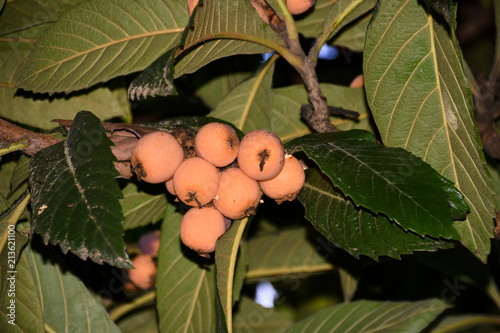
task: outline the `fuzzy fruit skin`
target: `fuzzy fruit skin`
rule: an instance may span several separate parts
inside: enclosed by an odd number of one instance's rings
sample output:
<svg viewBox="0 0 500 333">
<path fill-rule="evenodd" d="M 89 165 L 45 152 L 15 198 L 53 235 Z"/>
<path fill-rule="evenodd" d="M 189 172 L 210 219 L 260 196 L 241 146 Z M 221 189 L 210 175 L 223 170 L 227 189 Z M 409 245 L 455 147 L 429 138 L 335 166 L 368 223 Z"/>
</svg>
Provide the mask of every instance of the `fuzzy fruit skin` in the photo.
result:
<svg viewBox="0 0 500 333">
<path fill-rule="evenodd" d="M 165 182 L 173 176 L 176 169 L 184 159 L 184 152 L 181 146 L 175 138 L 169 133 L 162 131 L 157 131 L 145 135 L 138 140 L 132 152 L 131 161 L 132 169 L 136 174 L 138 179 L 150 183 L 158 183 Z"/>
<path fill-rule="evenodd" d="M 271 131 L 261 129 L 257 129 L 250 132 L 244 136 L 241 140 L 237 158 L 239 167 L 246 175 L 255 180 L 259 181 L 271 179 L 278 175 L 283 166 L 285 154 L 281 140 Z"/>
<path fill-rule="evenodd" d="M 175 196 L 177 195 L 175 191 L 173 182 L 173 178 L 170 178 L 165 184 L 168 193 L 169 193 Z"/>
<path fill-rule="evenodd" d="M 180 200 L 190 206 L 195 206 L 200 207 L 206 205 L 214 198 L 217 193 L 220 179 L 218 170 L 214 165 L 199 157 L 192 157 L 183 161 L 178 167 L 174 174 L 173 181 L 174 189 L 179 199 Z"/>
<path fill-rule="evenodd" d="M 223 215 L 229 219 L 239 219 L 254 214 L 261 197 L 260 189 L 257 182 L 246 175 L 238 168 L 228 168 L 221 172 L 219 188 L 216 198 L 214 200 L 214 205 Z"/>
<path fill-rule="evenodd" d="M 301 14 L 305 12 L 309 9 L 315 4 L 315 0 L 286 0 L 286 4 L 289 11 L 292 15 L 297 15 Z"/>
<path fill-rule="evenodd" d="M 234 161 L 237 157 L 239 145 L 239 139 L 234 129 L 228 125 L 221 123 L 213 122 L 207 124 L 200 128 L 194 139 L 194 148 L 198 156 L 208 161 L 217 167 L 225 167 Z"/>
<path fill-rule="evenodd" d="M 201 254 L 210 253 L 215 250 L 217 240 L 226 232 L 226 223 L 223 215 L 218 210 L 213 207 L 203 207 L 201 208 L 191 208 L 183 216 L 180 227 L 180 237 L 183 244 Z"/>
<path fill-rule="evenodd" d="M 264 194 L 273 199 L 276 199 L 279 203 L 285 201 L 290 201 L 296 198 L 303 186 L 305 181 L 305 173 L 301 164 L 293 155 L 287 155 L 285 158 L 285 162 L 282 171 L 275 178 L 265 181 L 259 182 L 260 188 Z"/>
<path fill-rule="evenodd" d="M 135 268 L 128 271 L 131 282 L 136 286 L 141 289 L 147 289 L 151 288 L 154 284 L 155 277 L 157 268 L 151 256 L 144 254 L 139 254 L 131 261 Z"/>
<path fill-rule="evenodd" d="M 198 0 L 187 0 L 188 10 L 189 16 L 191 16 L 194 10 L 194 9 L 198 3 Z"/>
</svg>

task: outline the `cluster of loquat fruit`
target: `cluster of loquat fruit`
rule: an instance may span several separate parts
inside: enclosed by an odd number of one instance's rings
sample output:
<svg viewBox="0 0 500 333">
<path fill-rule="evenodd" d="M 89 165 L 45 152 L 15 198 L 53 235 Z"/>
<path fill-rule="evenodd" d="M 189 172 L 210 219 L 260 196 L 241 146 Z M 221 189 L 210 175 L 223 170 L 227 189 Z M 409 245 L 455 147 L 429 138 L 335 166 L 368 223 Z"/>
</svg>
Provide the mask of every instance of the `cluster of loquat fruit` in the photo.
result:
<svg viewBox="0 0 500 333">
<path fill-rule="evenodd" d="M 131 160 L 132 168 L 138 179 L 150 183 L 165 183 L 167 191 L 185 204 L 192 207 L 184 214 L 180 228 L 180 236 L 183 243 L 204 257 L 213 252 L 217 241 L 231 225 L 231 221 L 255 214 L 255 210 L 261 201 L 262 193 L 279 203 L 295 199 L 304 185 L 305 175 L 302 165 L 294 156 L 285 153 L 281 140 L 271 131 L 259 129 L 249 132 L 240 141 L 234 129 L 230 126 L 222 123 L 212 122 L 201 127 L 194 137 L 194 155 L 185 156 L 184 149 L 176 137 L 165 131 L 157 131 L 142 136 L 133 148 Z"/>
</svg>

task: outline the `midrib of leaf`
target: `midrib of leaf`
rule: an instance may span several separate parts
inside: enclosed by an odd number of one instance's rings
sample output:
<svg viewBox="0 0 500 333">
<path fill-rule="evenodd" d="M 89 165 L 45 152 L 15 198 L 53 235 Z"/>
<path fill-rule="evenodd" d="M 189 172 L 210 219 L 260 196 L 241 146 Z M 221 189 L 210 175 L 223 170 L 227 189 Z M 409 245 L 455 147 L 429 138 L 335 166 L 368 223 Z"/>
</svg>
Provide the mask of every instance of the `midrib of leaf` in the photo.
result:
<svg viewBox="0 0 500 333">
<path fill-rule="evenodd" d="M 441 77 L 439 72 L 437 56 L 437 51 L 435 43 L 437 36 L 435 36 L 433 24 L 434 24 L 432 17 L 428 14 L 428 21 L 429 29 L 431 44 L 431 51 L 433 58 L 434 68 L 436 80 L 436 84 L 438 91 L 439 95 L 439 99 L 441 110 L 443 110 L 442 114 L 444 127 L 446 132 L 446 138 L 449 149 L 449 155 L 450 162 L 453 167 L 453 175 L 456 187 L 460 189 L 459 179 L 456 172 L 456 168 L 454 158 L 452 151 L 452 145 L 450 141 L 450 136 L 448 122 L 446 116 L 445 108 L 443 99 L 443 95 L 440 80 Z M 427 156 L 430 145 L 429 145 L 426 150 L 424 155 Z M 437 134 L 440 131 L 436 131 Z"/>
<path fill-rule="evenodd" d="M 410 80 L 416 72 L 420 64 L 426 60 L 428 56 L 432 54 L 435 58 L 435 53 L 429 52 L 429 54 L 422 58 L 422 59 L 419 63 L 415 68 L 409 77 L 400 93 L 398 98 L 391 113 L 385 137 L 383 140 L 386 142 L 388 138 L 389 132 L 392 122 L 393 117 L 398 106 Z M 420 32 L 430 24 L 422 26 L 417 32 L 413 34 L 412 38 L 409 38 L 398 51 L 393 59 L 389 65 L 379 79 L 375 90 L 373 100 L 372 98 L 372 103 L 377 95 L 378 89 L 382 81 L 385 76 L 389 71 L 394 63 L 398 58 L 405 46 L 409 44 L 418 34 Z M 437 71 L 437 64 L 435 64 L 436 69 Z M 410 136 L 408 134 L 408 139 Z"/>
<path fill-rule="evenodd" d="M 53 63 L 52 64 L 41 69 L 24 78 L 24 79 L 21 83 L 30 79 L 35 76 L 39 75 L 40 73 L 67 62 L 82 56 L 85 56 L 89 54 L 106 48 L 111 46 L 132 41 L 136 39 L 140 39 L 148 37 L 152 37 L 165 34 L 180 33 L 184 30 L 184 27 L 180 28 L 160 30 L 138 34 L 114 40 L 104 44 L 101 44 L 91 49 L 86 50 L 83 52 L 79 52 L 72 56 L 65 58 Z M 73 51 L 75 50 L 69 49 L 67 51 Z M 75 23 L 81 24 L 79 21 Z M 100 74 L 100 72 L 96 74 L 96 76 Z M 74 68 L 77 69 L 78 65 Z"/>
<path fill-rule="evenodd" d="M 124 212 L 124 217 L 125 217 L 133 213 L 134 213 L 144 207 L 155 201 L 159 200 L 159 198 L 157 197 L 153 197 L 146 201 L 145 201 L 139 205 L 135 206 L 134 208 L 129 210 L 125 213 Z"/>
<path fill-rule="evenodd" d="M 78 286 L 80 290 L 80 292 L 83 302 L 85 308 L 85 312 L 87 324 L 87 327 L 91 327 L 90 319 L 89 315 L 89 311 L 87 301 L 82 290 L 82 286 L 80 283 Z M 107 329 L 106 331 L 108 331 Z"/>
<path fill-rule="evenodd" d="M 363 166 L 370 170 L 372 173 L 382 179 L 399 193 L 410 200 L 414 203 L 416 207 L 418 207 L 427 213 L 429 217 L 438 222 L 441 222 L 423 206 L 421 205 L 417 202 L 410 196 L 403 191 L 402 191 L 394 184 L 384 177 L 377 171 L 361 160 L 356 156 L 353 155 L 340 147 L 333 144 L 332 144 L 336 149 L 344 153 L 345 155 L 354 159 L 358 162 L 360 166 Z M 386 213 L 384 212 L 376 212 L 379 213 Z"/>
<path fill-rule="evenodd" d="M 92 208 L 89 203 L 82 187 L 77 178 L 75 168 L 71 160 L 70 154 L 68 148 L 67 139 L 64 145 L 64 152 L 66 159 L 67 164 L 70 171 L 73 177 L 74 183 L 80 194 L 84 202 L 89 213 L 90 219 L 96 226 L 101 233 L 101 235 L 106 235 L 102 231 L 101 227 L 97 222 L 96 224 L 96 219 L 92 212 Z M 105 237 L 103 237 L 108 245 L 112 248 L 113 247 L 110 241 Z"/>
<path fill-rule="evenodd" d="M 265 67 L 257 76 L 256 81 L 252 88 L 245 104 L 244 110 L 239 122 L 238 129 L 243 130 L 246 121 L 250 112 L 251 107 L 254 100 L 260 87 L 262 82 L 266 76 L 270 68 L 273 68 L 274 63 L 278 57 L 275 53 L 269 60 Z"/>
<path fill-rule="evenodd" d="M 298 266 L 290 268 L 291 267 L 283 267 L 270 269 L 264 268 L 249 270 L 246 275 L 246 279 L 254 279 L 270 277 L 275 276 L 280 276 L 294 274 L 299 274 L 316 273 L 330 271 L 335 267 L 331 264 L 320 264 L 322 265 L 308 266 Z"/>
<path fill-rule="evenodd" d="M 196 306 L 196 302 L 191 302 L 191 306 L 190 311 L 188 317 L 189 318 L 186 324 L 184 332 L 188 332 L 189 331 L 189 327 L 188 323 L 192 322 L 191 320 L 194 316 L 194 311 Z M 197 295 L 198 295 L 200 291 L 206 274 L 206 270 L 203 270 L 198 281 L 198 283 L 194 291 L 196 296 Z"/>
<path fill-rule="evenodd" d="M 378 43 L 377 43 L 373 49 L 372 53 L 369 55 L 367 60 L 366 63 L 369 63 L 373 55 L 377 53 L 375 52 L 381 43 L 384 39 L 385 36 L 396 19 L 402 11 L 407 4 L 408 4 L 410 0 L 406 0 L 406 2 L 404 3 L 393 17 L 387 26 L 386 30 L 384 32 L 380 38 Z M 375 96 L 378 94 L 374 93 L 374 97 Z M 373 103 L 373 98 L 372 100 L 372 105 Z"/>
</svg>

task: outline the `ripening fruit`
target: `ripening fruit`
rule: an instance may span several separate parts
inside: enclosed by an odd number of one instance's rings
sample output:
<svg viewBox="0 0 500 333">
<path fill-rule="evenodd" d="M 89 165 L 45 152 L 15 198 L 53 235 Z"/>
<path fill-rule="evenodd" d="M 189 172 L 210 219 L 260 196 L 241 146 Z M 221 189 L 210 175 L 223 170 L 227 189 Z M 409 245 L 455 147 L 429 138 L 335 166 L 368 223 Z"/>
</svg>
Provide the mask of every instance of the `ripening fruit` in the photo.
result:
<svg viewBox="0 0 500 333">
<path fill-rule="evenodd" d="M 180 200 L 188 205 L 200 207 L 207 204 L 214 198 L 217 193 L 219 185 L 219 171 L 214 165 L 199 157 L 192 157 L 185 160 L 180 164 L 175 172 L 173 179 L 174 190 Z"/>
<path fill-rule="evenodd" d="M 131 282 L 136 286 L 141 289 L 147 289 L 151 288 L 154 284 L 157 269 L 156 265 L 151 256 L 144 254 L 138 254 L 132 261 L 134 268 L 128 271 L 129 277 Z"/>
<path fill-rule="evenodd" d="M 315 0 L 286 0 L 286 4 L 289 11 L 292 15 L 297 15 L 301 14 L 305 12 L 313 6 L 315 2 Z"/>
<path fill-rule="evenodd" d="M 140 138 L 134 147 L 131 158 L 132 169 L 137 176 L 138 180 L 140 180 L 151 183 L 159 183 L 164 182 L 171 178 L 177 168 L 184 159 L 184 152 L 181 146 L 175 138 L 169 133 L 162 131 L 157 131 L 145 135 Z"/>
<path fill-rule="evenodd" d="M 160 236 L 159 232 L 154 231 L 156 232 L 151 232 L 143 234 L 139 239 L 138 244 L 140 249 L 143 254 L 146 254 L 152 257 L 156 257 L 159 249 L 160 243 Z"/>
<path fill-rule="evenodd" d="M 351 82 L 349 86 L 351 88 L 362 88 L 364 85 L 364 78 L 363 74 L 360 74 L 354 78 Z"/>
<path fill-rule="evenodd" d="M 180 227 L 180 236 L 182 241 L 185 245 L 201 254 L 212 253 L 215 249 L 217 240 L 226 232 L 226 223 L 224 217 L 218 210 L 213 207 L 203 207 L 201 208 L 191 208 L 183 216 Z"/>
<path fill-rule="evenodd" d="M 187 1 L 189 16 L 191 16 L 194 10 L 194 9 L 198 3 L 198 0 L 187 0 Z"/>
<path fill-rule="evenodd" d="M 246 175 L 238 168 L 228 168 L 221 172 L 220 178 L 219 189 L 214 200 L 214 206 L 226 217 L 230 219 L 239 219 L 254 214 L 261 197 L 261 193 L 257 182 Z"/>
<path fill-rule="evenodd" d="M 247 176 L 258 181 L 267 180 L 273 178 L 279 174 L 283 166 L 285 154 L 281 140 L 273 132 L 266 130 L 259 129 L 250 132 L 244 136 L 240 143 L 237 159 L 239 167 Z"/>
<path fill-rule="evenodd" d="M 165 184 L 168 193 L 169 193 L 175 196 L 177 195 L 175 191 L 173 182 L 173 178 L 170 178 Z"/>
<path fill-rule="evenodd" d="M 282 170 L 275 178 L 268 180 L 259 182 L 260 188 L 264 194 L 280 203 L 284 201 L 291 201 L 296 198 L 303 186 L 305 181 L 305 174 L 301 163 L 292 155 L 286 155 L 284 165 Z"/>
<path fill-rule="evenodd" d="M 237 157 L 239 144 L 239 139 L 234 129 L 230 126 L 222 123 L 213 122 L 202 126 L 194 138 L 194 148 L 197 155 L 211 163 L 217 167 L 225 167 L 234 161 Z"/>
</svg>

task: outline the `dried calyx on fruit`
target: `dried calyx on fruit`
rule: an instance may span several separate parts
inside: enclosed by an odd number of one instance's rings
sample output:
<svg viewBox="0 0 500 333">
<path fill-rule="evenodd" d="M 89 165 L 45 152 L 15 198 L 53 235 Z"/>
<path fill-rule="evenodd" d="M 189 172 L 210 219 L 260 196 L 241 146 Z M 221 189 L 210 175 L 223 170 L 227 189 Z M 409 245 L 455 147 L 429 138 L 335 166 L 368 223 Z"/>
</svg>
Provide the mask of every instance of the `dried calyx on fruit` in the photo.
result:
<svg viewBox="0 0 500 333">
<path fill-rule="evenodd" d="M 226 217 L 230 219 L 239 219 L 254 214 L 261 197 L 261 193 L 257 182 L 246 175 L 238 168 L 228 168 L 221 172 L 220 178 L 219 189 L 214 200 L 214 206 Z"/>
<path fill-rule="evenodd" d="M 197 155 L 211 163 L 217 167 L 224 167 L 230 164 L 236 159 L 240 142 L 235 130 L 228 125 L 221 123 L 214 122 L 205 125 L 199 130 L 194 139 L 194 147 Z"/>
<path fill-rule="evenodd" d="M 286 155 L 284 165 L 282 171 L 275 177 L 269 180 L 259 182 L 260 188 L 264 194 L 273 199 L 279 204 L 285 201 L 292 201 L 297 197 L 305 182 L 305 174 L 302 166 L 298 159 L 291 155 Z"/>
<path fill-rule="evenodd" d="M 165 182 L 173 176 L 175 171 L 184 158 L 184 151 L 176 139 L 169 133 L 162 131 L 157 131 L 145 135 L 138 140 L 132 152 L 131 159 L 132 171 L 136 174 L 138 179 L 150 183 L 160 183 Z"/>
<path fill-rule="evenodd" d="M 283 167 L 285 154 L 281 140 L 273 132 L 266 130 L 259 129 L 250 132 L 244 136 L 240 143 L 237 159 L 239 167 L 247 176 L 258 181 L 267 180 L 276 177 Z"/>
<path fill-rule="evenodd" d="M 185 214 L 181 223 L 181 241 L 202 256 L 207 257 L 214 250 L 217 241 L 231 225 L 231 220 L 240 219 L 254 214 L 263 193 L 279 203 L 295 199 L 305 183 L 305 175 L 301 164 L 293 155 L 286 155 L 280 138 L 271 131 L 260 129 L 249 132 L 240 141 L 234 129 L 230 126 L 222 123 L 214 122 L 202 126 L 194 137 L 189 129 L 177 128 L 170 133 L 162 131 L 152 132 L 141 137 L 132 151 L 131 163 L 138 179 L 153 183 L 164 182 L 167 191 L 176 197 L 175 201 L 180 201 L 192 207 Z M 155 256 L 159 246 L 158 234 L 146 234 L 141 240 L 141 248 L 144 253 L 137 257 L 137 265 L 150 265 L 151 256 Z M 143 277 L 139 270 L 131 270 L 130 277 L 139 288 L 149 288 L 152 282 L 150 275 Z M 150 254 L 149 259 L 141 256 L 146 253 Z"/>
<path fill-rule="evenodd" d="M 192 157 L 183 161 L 176 170 L 173 177 L 173 186 L 178 198 L 187 205 L 201 207 L 209 203 L 216 196 L 219 185 L 219 171 L 215 166 L 199 157 Z"/>
</svg>

